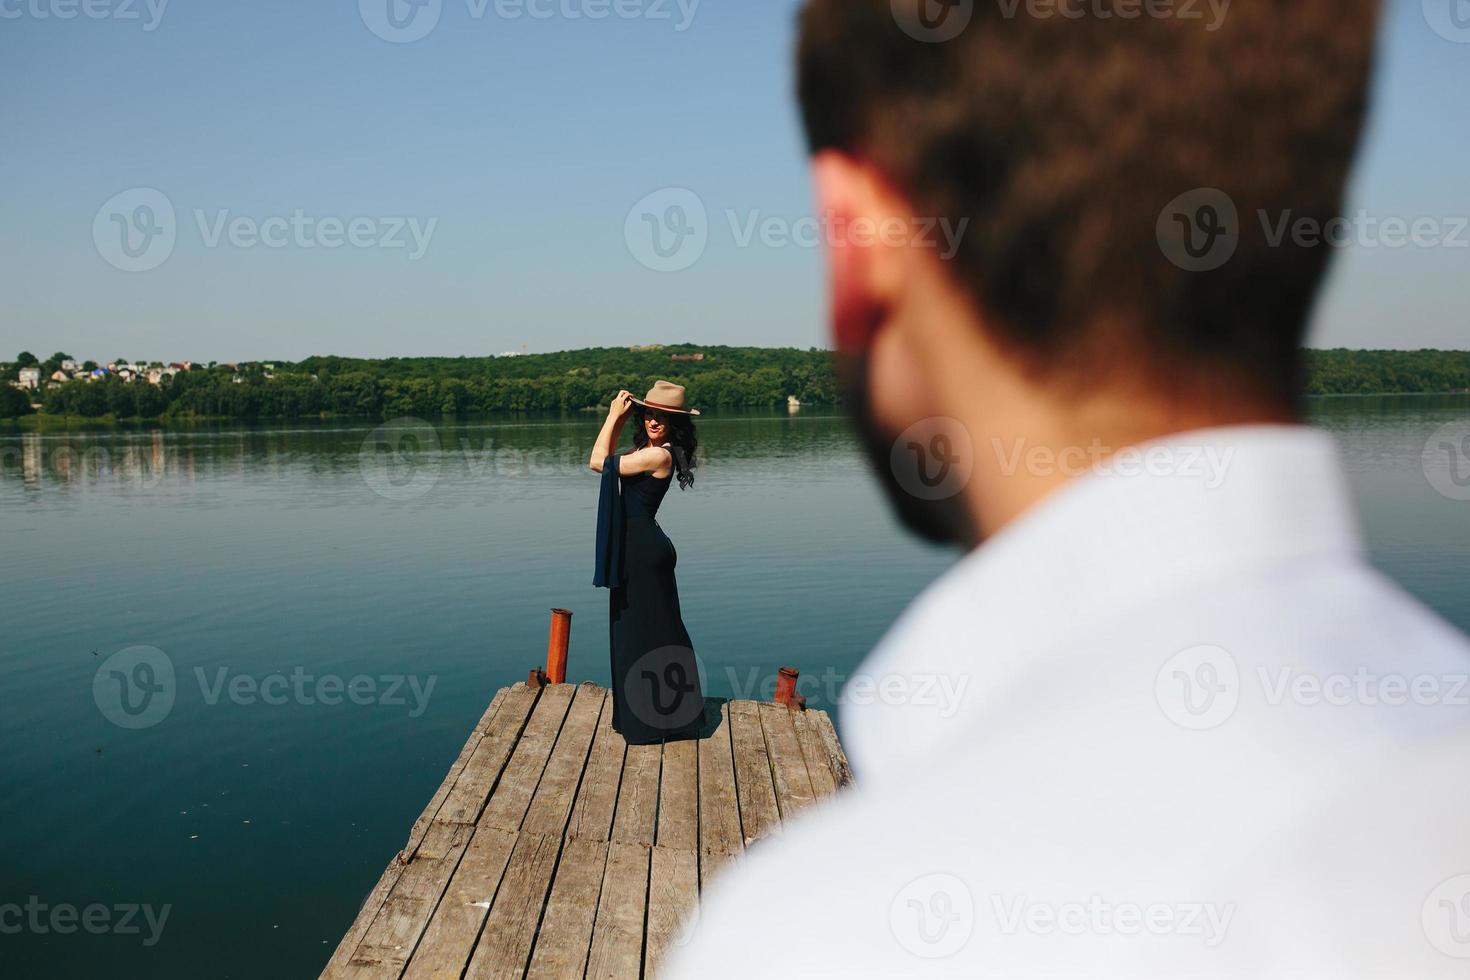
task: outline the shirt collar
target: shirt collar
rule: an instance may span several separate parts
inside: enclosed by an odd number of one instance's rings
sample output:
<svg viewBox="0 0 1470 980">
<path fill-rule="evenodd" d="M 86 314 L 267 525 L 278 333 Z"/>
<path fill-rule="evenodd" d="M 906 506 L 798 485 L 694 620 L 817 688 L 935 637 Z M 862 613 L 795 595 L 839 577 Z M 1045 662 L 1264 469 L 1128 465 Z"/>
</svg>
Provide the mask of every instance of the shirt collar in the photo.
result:
<svg viewBox="0 0 1470 980">
<path fill-rule="evenodd" d="M 1284 425 L 1219 428 L 1181 433 L 1124 450 L 1055 491 L 958 562 L 906 610 L 844 688 L 842 708 L 843 734 L 859 779 L 869 779 L 913 759 L 1001 697 L 1011 677 L 1036 650 L 1064 647 L 1098 620 L 1213 581 L 1249 579 L 1267 567 L 1314 557 L 1358 558 L 1364 549 L 1332 437 L 1307 427 Z"/>
</svg>

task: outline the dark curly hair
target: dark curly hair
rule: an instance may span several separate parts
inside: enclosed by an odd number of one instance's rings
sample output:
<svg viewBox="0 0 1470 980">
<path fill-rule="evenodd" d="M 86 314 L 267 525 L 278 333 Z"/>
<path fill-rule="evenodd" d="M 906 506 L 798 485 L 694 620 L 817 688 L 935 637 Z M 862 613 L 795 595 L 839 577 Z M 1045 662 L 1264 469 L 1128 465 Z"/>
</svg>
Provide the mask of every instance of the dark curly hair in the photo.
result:
<svg viewBox="0 0 1470 980">
<path fill-rule="evenodd" d="M 681 490 L 689 489 L 694 483 L 693 471 L 697 464 L 698 441 L 692 416 L 679 413 L 663 413 L 668 434 L 667 440 L 672 446 L 677 479 Z M 641 449 L 647 446 L 649 442 L 644 423 L 647 409 L 635 405 L 633 413 L 635 425 L 633 438 L 635 448 Z"/>
</svg>

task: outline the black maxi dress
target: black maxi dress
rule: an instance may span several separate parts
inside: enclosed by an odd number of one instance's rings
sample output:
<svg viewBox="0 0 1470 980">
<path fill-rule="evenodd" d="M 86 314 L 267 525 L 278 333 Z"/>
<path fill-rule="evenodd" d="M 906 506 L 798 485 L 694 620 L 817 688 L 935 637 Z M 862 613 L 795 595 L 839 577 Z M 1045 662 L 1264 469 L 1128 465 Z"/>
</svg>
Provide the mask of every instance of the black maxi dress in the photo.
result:
<svg viewBox="0 0 1470 980">
<path fill-rule="evenodd" d="M 655 518 L 674 477 L 655 478 L 651 473 L 621 477 L 616 454 L 605 461 L 599 517 L 598 568 L 596 584 L 610 587 L 609 629 L 613 706 L 612 726 L 631 744 L 649 744 L 698 736 L 703 725 L 704 707 L 701 683 L 691 640 L 682 620 L 675 575 L 677 557 L 673 544 Z"/>
</svg>

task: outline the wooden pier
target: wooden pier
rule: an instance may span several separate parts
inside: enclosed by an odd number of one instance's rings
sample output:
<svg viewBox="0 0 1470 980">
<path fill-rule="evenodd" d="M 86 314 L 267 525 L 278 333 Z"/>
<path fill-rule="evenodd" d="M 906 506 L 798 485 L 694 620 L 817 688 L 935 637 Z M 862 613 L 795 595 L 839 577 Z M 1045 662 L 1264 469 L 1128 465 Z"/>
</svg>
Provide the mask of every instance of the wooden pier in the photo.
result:
<svg viewBox="0 0 1470 980">
<path fill-rule="evenodd" d="M 777 703 L 706 700 L 706 738 L 663 745 L 628 746 L 611 727 L 611 698 L 604 688 L 584 683 L 519 684 L 499 691 L 410 833 L 406 847 L 393 858 L 323 972 L 325 978 L 651 977 L 713 876 L 755 839 L 780 832 L 782 822 L 850 781 L 847 763 L 827 713 L 804 710 L 793 694 L 794 670 L 782 676 Z M 559 664 L 549 656 L 553 680 L 560 680 L 565 665 L 564 636 Z"/>
</svg>

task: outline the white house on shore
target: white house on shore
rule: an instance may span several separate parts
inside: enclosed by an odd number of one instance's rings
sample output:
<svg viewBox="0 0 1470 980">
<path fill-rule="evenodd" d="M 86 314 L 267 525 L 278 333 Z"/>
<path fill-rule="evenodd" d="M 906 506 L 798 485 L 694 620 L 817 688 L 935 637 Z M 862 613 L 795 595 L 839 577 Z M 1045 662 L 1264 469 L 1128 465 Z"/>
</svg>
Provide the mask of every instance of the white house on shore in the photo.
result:
<svg viewBox="0 0 1470 980">
<path fill-rule="evenodd" d="M 26 388 L 33 390 L 39 388 L 40 382 L 40 368 L 36 367 L 28 367 L 19 370 L 18 379 L 20 386 Z"/>
</svg>

